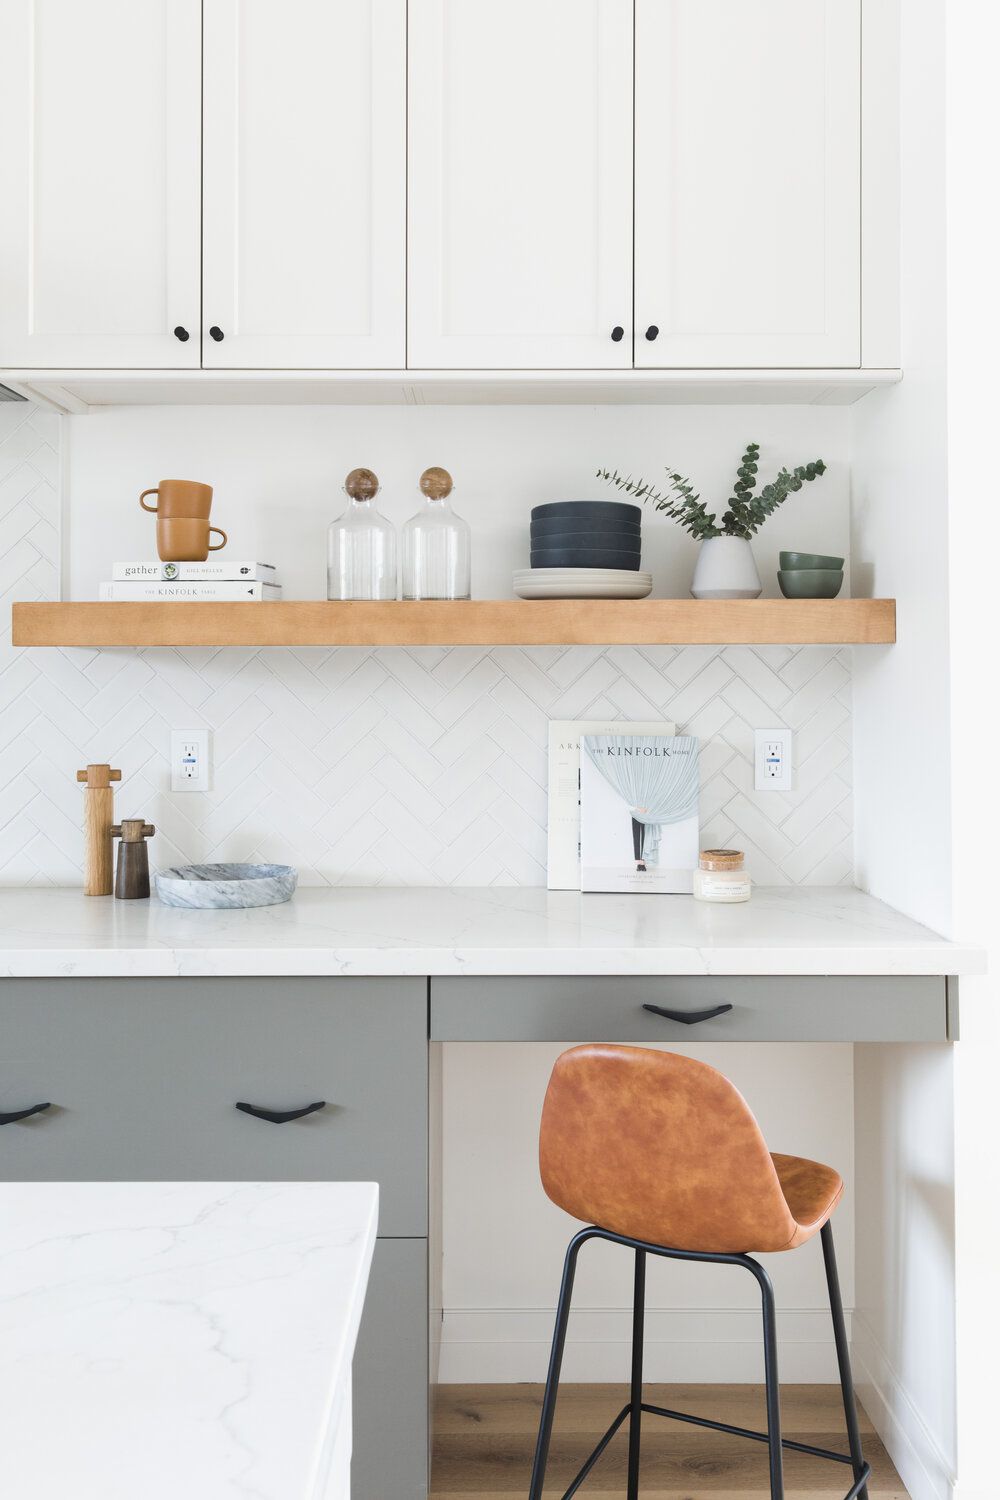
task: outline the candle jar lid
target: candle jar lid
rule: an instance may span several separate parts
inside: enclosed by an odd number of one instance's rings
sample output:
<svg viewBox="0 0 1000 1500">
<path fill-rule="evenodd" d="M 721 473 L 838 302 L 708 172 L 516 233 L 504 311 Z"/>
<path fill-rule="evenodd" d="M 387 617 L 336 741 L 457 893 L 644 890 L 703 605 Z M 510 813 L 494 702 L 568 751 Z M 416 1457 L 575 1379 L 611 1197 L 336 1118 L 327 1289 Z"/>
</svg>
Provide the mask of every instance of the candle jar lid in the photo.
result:
<svg viewBox="0 0 1000 1500">
<path fill-rule="evenodd" d="M 719 871 L 731 870 L 735 871 L 742 870 L 745 856 L 743 851 L 728 849 L 709 849 L 700 852 L 699 865 L 702 870 Z"/>
</svg>

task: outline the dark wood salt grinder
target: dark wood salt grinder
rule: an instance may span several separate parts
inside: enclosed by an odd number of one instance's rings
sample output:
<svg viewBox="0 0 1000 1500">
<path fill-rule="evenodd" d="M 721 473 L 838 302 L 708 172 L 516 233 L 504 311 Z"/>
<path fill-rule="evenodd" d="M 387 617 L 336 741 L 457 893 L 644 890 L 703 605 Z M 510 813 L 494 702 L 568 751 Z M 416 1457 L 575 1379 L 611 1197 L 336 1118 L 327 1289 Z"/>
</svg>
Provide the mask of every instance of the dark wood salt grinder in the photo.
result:
<svg viewBox="0 0 1000 1500">
<path fill-rule="evenodd" d="M 141 819 L 123 819 L 121 823 L 112 827 L 111 834 L 121 840 L 118 849 L 114 895 L 117 899 L 148 898 L 150 894 L 148 852 L 145 840 L 155 834 L 155 827 Z"/>
</svg>

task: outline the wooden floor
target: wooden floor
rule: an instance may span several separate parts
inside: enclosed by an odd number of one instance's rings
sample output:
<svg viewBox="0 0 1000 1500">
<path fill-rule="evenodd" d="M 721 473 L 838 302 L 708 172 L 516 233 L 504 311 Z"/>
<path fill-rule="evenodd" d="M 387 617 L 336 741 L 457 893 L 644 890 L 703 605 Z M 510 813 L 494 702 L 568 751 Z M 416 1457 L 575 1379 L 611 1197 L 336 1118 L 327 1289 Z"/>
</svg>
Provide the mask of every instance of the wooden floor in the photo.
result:
<svg viewBox="0 0 1000 1500">
<path fill-rule="evenodd" d="M 436 1407 L 432 1498 L 468 1497 L 472 1500 L 510 1500 L 510 1496 L 526 1497 L 542 1392 L 540 1384 L 438 1386 Z M 767 1449 L 761 1444 L 647 1415 L 643 1423 L 641 1500 L 768 1500 Z M 588 1385 L 562 1386 L 551 1450 L 546 1496 L 561 1497 L 585 1458 L 627 1398 L 624 1386 Z M 651 1403 L 759 1430 L 765 1426 L 762 1386 L 674 1385 L 647 1385 L 644 1398 Z M 837 1451 L 847 1451 L 839 1386 L 788 1386 L 781 1397 L 784 1435 Z M 848 1467 L 786 1451 L 785 1460 L 785 1500 L 842 1500 L 852 1481 Z M 625 1488 L 627 1437 L 623 1426 L 580 1491 L 581 1500 L 622 1500 Z M 872 1466 L 871 1500 L 907 1500 L 907 1493 L 864 1411 L 860 1413 L 866 1457 Z"/>
</svg>

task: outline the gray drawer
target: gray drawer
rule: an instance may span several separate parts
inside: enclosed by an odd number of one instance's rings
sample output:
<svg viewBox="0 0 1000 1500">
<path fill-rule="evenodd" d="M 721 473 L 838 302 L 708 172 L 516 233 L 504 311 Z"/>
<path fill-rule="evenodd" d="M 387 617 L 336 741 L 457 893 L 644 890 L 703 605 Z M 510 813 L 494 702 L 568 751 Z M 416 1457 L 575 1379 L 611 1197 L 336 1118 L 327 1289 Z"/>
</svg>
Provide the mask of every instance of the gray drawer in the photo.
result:
<svg viewBox="0 0 1000 1500">
<path fill-rule="evenodd" d="M 427 1154 L 427 982 L 417 979 L 218 979 L 3 981 L 0 985 L 0 1109 L 10 1111 L 51 1100 L 53 1109 L 29 1121 L 0 1127 L 0 1176 L 8 1180 L 145 1179 L 375 1180 L 381 1185 L 379 1232 L 397 1235 L 426 1234 Z M 236 1110 L 237 1101 L 286 1111 L 318 1100 L 328 1101 L 324 1111 L 277 1125 Z"/>
<path fill-rule="evenodd" d="M 439 978 L 431 982 L 431 1040 L 588 1042 L 592 1041 L 639 1042 L 748 1041 L 947 1041 L 946 982 L 938 977 L 638 977 L 545 977 Z M 728 1003 L 733 1009 L 692 1025 L 674 1021 L 643 1009 L 646 1003 L 690 1013 Z"/>
</svg>

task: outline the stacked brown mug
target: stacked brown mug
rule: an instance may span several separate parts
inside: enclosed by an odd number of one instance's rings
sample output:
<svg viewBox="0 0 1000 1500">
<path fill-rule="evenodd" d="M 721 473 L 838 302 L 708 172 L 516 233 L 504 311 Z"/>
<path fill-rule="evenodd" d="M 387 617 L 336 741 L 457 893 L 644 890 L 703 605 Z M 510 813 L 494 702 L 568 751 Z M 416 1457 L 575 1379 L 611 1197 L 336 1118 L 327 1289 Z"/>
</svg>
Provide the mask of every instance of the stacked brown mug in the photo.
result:
<svg viewBox="0 0 1000 1500">
<path fill-rule="evenodd" d="M 194 481 L 164 480 L 157 487 L 143 491 L 139 498 L 142 509 L 157 515 L 157 552 L 162 561 L 200 562 L 206 560 L 210 551 L 219 550 L 227 543 L 227 535 L 222 529 L 208 524 L 214 490 L 211 486 Z M 209 538 L 214 531 L 223 539 L 210 547 Z M 157 496 L 157 504 L 151 507 L 145 503 L 146 496 Z"/>
</svg>

